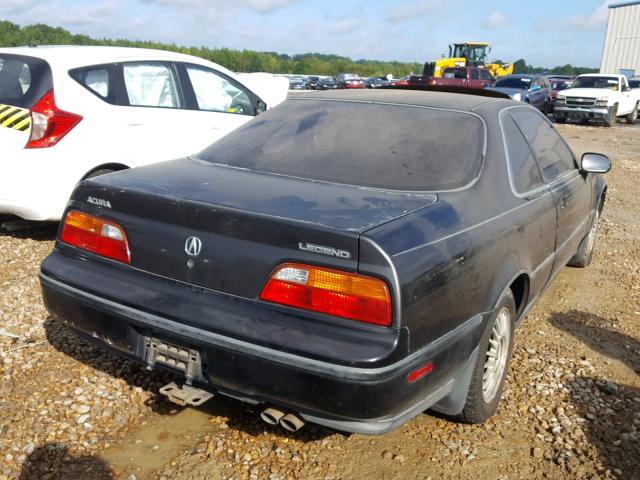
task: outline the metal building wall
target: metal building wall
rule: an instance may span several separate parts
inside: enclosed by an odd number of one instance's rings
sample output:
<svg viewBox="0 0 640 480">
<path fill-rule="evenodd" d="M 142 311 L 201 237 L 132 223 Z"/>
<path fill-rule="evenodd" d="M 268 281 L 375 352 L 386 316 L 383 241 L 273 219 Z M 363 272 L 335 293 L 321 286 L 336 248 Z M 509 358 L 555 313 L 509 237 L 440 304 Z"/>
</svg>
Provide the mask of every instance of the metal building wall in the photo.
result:
<svg viewBox="0 0 640 480">
<path fill-rule="evenodd" d="M 640 1 L 626 2 L 610 5 L 608 25 L 600 73 L 619 73 L 621 69 L 627 69 L 634 70 L 636 76 L 640 76 Z"/>
</svg>

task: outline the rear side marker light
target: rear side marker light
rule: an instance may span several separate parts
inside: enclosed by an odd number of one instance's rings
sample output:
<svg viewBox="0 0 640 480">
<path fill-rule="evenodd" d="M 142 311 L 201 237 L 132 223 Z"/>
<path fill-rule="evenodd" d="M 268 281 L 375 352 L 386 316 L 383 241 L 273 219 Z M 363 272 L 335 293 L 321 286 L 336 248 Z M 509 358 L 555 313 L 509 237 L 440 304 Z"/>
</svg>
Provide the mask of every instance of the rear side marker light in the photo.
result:
<svg viewBox="0 0 640 480">
<path fill-rule="evenodd" d="M 380 326 L 391 326 L 391 301 L 389 291 L 385 282 L 377 278 L 308 265 L 292 263 L 287 263 L 278 267 L 271 276 L 261 292 L 261 300 L 357 321 Z"/>
<path fill-rule="evenodd" d="M 434 365 L 430 362 L 416 369 L 407 375 L 407 383 L 411 384 L 431 373 Z"/>
<path fill-rule="evenodd" d="M 35 103 L 31 109 L 31 131 L 30 138 L 25 147 L 26 149 L 39 148 L 47 148 L 55 145 L 82 120 L 82 116 L 59 109 L 55 103 L 53 88 L 46 93 Z"/>
<path fill-rule="evenodd" d="M 62 242 L 86 251 L 111 259 L 130 264 L 130 254 L 126 234 L 122 226 L 114 222 L 74 210 L 70 210 L 65 217 L 60 238 Z"/>
</svg>

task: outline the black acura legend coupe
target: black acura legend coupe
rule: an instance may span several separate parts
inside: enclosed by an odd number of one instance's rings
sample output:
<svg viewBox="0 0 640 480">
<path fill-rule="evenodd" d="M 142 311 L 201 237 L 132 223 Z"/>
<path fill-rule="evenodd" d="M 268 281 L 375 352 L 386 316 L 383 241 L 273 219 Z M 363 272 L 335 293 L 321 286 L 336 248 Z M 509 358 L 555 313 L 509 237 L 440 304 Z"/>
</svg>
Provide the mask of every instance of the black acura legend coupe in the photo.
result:
<svg viewBox="0 0 640 480">
<path fill-rule="evenodd" d="M 54 252 L 42 262 L 40 278 L 48 312 L 88 338 L 152 368 L 170 368 L 183 378 L 160 389 L 176 403 L 197 405 L 218 393 L 257 405 L 264 421 L 295 431 L 308 421 L 340 430 L 374 434 L 389 431 L 429 408 L 464 422 L 481 422 L 496 412 L 508 368 L 516 326 L 564 265 L 586 266 L 590 261 L 607 187 L 601 176 L 612 166 L 605 156 L 589 153 L 578 160 L 548 120 L 533 107 L 507 99 L 449 93 L 393 90 L 389 91 L 340 91 L 297 97 L 267 112 L 195 156 L 85 180 L 76 188 L 61 223 Z"/>
</svg>

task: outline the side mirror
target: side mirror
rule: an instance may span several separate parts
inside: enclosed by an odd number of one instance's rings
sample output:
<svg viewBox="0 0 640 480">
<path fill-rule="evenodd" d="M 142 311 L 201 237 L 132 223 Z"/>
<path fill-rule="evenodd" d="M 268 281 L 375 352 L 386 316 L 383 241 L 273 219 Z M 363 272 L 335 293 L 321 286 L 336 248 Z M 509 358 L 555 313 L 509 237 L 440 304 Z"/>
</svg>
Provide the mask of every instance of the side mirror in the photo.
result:
<svg viewBox="0 0 640 480">
<path fill-rule="evenodd" d="M 622 91 L 626 92 L 631 90 L 632 89 L 628 86 L 623 86 L 622 89 Z"/>
<path fill-rule="evenodd" d="M 611 163 L 610 159 L 606 156 L 601 154 L 595 153 L 586 153 L 582 156 L 581 163 L 581 171 L 589 173 L 606 173 L 610 171 L 611 167 Z"/>
<path fill-rule="evenodd" d="M 267 105 L 261 100 L 260 99 L 257 103 L 256 108 L 256 113 L 257 115 L 263 113 L 267 110 Z"/>
</svg>

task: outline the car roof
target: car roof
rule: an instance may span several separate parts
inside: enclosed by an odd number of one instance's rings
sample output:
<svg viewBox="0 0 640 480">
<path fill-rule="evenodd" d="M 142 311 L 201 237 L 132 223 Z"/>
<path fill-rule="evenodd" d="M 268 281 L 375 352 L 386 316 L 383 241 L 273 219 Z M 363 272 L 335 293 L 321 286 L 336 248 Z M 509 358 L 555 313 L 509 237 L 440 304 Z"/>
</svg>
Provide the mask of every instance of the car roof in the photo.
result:
<svg viewBox="0 0 640 480">
<path fill-rule="evenodd" d="M 326 92 L 317 92 L 290 98 L 290 101 L 308 100 L 314 99 L 389 104 L 413 107 L 429 107 L 471 112 L 477 107 L 493 102 L 497 105 L 503 106 L 504 102 L 513 103 L 513 101 L 500 98 L 495 98 L 469 94 L 442 92 L 396 89 L 354 90 L 349 89 Z"/>
<path fill-rule="evenodd" d="M 600 77 L 604 76 L 611 77 L 622 77 L 623 75 L 618 74 L 598 73 L 591 73 L 589 74 L 582 74 L 578 76 L 583 77 Z"/>
<path fill-rule="evenodd" d="M 0 53 L 6 53 L 40 58 L 50 63 L 69 68 L 88 65 L 95 65 L 120 61 L 127 61 L 147 59 L 155 60 L 178 61 L 205 64 L 211 64 L 211 62 L 189 55 L 169 51 L 153 49 L 124 47 L 97 46 L 55 45 L 47 45 L 45 46 L 0 48 Z"/>
<path fill-rule="evenodd" d="M 503 77 L 497 79 L 499 80 L 505 78 L 533 78 L 544 77 L 544 75 L 538 74 L 513 74 Z"/>
</svg>

